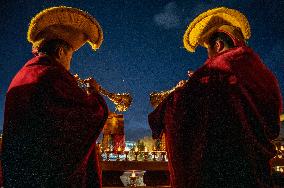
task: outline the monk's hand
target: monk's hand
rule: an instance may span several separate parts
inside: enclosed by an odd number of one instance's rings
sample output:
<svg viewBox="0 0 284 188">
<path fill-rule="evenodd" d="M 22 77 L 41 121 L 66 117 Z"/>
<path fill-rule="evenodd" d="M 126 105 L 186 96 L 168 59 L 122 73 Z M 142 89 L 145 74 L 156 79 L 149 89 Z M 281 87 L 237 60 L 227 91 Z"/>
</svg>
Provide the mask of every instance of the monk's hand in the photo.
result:
<svg viewBox="0 0 284 188">
<path fill-rule="evenodd" d="M 187 73 L 187 74 L 189 78 L 193 76 L 194 72 L 192 70 L 188 70 Z"/>
<path fill-rule="evenodd" d="M 91 92 L 98 93 L 99 93 L 99 91 L 101 87 L 96 81 L 94 78 L 90 77 L 84 80 L 84 81 L 87 86 L 87 93 L 93 93 Z"/>
</svg>

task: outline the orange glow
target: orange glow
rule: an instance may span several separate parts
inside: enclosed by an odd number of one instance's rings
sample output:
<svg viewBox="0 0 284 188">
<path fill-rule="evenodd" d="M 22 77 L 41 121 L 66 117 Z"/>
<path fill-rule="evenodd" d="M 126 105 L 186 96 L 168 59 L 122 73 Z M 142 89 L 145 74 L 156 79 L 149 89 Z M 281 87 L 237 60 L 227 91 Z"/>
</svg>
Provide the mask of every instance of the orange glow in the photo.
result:
<svg viewBox="0 0 284 188">
<path fill-rule="evenodd" d="M 283 122 L 284 120 L 284 114 L 280 115 L 280 121 Z"/>
<path fill-rule="evenodd" d="M 136 175 L 134 171 L 132 171 L 131 177 L 136 177 Z"/>
<path fill-rule="evenodd" d="M 118 151 L 122 151 L 121 147 L 119 145 L 118 150 Z"/>
</svg>

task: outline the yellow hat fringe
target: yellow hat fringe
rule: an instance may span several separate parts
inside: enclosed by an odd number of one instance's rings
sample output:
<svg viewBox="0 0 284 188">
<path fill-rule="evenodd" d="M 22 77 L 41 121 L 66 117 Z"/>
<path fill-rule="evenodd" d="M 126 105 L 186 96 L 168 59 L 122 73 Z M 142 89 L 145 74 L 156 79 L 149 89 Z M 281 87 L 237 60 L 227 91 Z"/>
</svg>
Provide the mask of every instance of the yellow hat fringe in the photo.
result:
<svg viewBox="0 0 284 188">
<path fill-rule="evenodd" d="M 205 33 L 213 27 L 215 27 L 218 25 L 231 25 L 239 28 L 241 31 L 243 35 L 245 40 L 249 39 L 251 35 L 250 27 L 249 23 L 247 19 L 243 14 L 236 10 L 227 8 L 225 7 L 221 7 L 217 8 L 211 9 L 203 13 L 198 16 L 191 22 L 186 31 L 183 38 L 183 42 L 186 49 L 191 52 L 194 52 L 196 47 L 202 43 L 204 42 L 203 39 Z"/>
</svg>

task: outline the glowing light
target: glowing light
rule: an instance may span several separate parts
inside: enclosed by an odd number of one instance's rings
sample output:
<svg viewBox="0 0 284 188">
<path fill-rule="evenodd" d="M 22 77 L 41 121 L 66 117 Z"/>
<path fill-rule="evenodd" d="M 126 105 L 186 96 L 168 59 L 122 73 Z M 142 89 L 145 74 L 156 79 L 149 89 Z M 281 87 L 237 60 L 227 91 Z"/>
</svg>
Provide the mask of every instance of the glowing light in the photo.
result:
<svg viewBox="0 0 284 188">
<path fill-rule="evenodd" d="M 117 150 L 120 151 L 122 151 L 122 149 L 120 145 Z"/>
<path fill-rule="evenodd" d="M 136 175 L 134 171 L 132 171 L 131 177 L 136 177 Z"/>
<path fill-rule="evenodd" d="M 281 122 L 284 121 L 284 114 L 281 114 L 280 116 L 280 120 Z"/>
</svg>

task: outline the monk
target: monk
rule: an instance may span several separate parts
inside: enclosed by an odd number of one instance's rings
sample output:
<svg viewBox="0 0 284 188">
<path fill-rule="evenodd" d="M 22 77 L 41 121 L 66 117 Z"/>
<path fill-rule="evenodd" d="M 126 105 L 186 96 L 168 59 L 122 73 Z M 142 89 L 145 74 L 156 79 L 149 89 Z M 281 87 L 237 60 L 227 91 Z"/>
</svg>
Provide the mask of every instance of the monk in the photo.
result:
<svg viewBox="0 0 284 188">
<path fill-rule="evenodd" d="M 149 116 L 149 122 L 154 138 L 159 138 L 165 133 L 172 188 L 230 188 L 234 187 L 243 188 L 272 188 L 271 173 L 271 168 L 268 161 L 276 155 L 275 147 L 270 141 L 278 137 L 280 127 L 281 97 L 278 83 L 274 75 L 265 65 L 260 58 L 251 48 L 247 46 L 245 40 L 248 36 L 249 29 L 246 20 L 240 20 L 245 17 L 238 11 L 222 7 L 207 11 L 195 19 L 193 23 L 189 26 L 184 39 L 185 47 L 192 52 L 198 44 L 207 48 L 208 58 L 202 67 L 194 72 L 186 83 L 179 87 L 166 98 Z M 226 14 L 238 19 L 231 22 L 221 19 Z M 239 21 L 238 27 L 234 24 Z M 198 23 L 202 23 L 197 29 Z M 199 27 L 204 24 L 204 28 Z M 194 36 L 191 32 L 196 32 Z"/>
<path fill-rule="evenodd" d="M 3 141 L 3 157 L 4 187 L 101 187 L 101 171 L 98 160 L 98 154 L 96 150 L 96 141 L 103 127 L 108 115 L 108 108 L 103 98 L 98 92 L 99 86 L 94 79 L 89 79 L 90 88 L 88 93 L 79 87 L 75 78 L 69 72 L 73 53 L 89 39 L 83 37 L 88 36 L 84 30 L 77 30 L 76 25 L 65 30 L 66 26 L 45 21 L 48 17 L 56 16 L 70 18 L 79 14 L 87 17 L 81 22 L 91 22 L 90 17 L 85 13 L 77 9 L 64 7 L 55 7 L 43 11 L 39 17 L 35 17 L 30 27 L 29 39 L 33 44 L 34 57 L 25 64 L 12 80 L 6 95 Z M 101 40 L 95 33 L 93 37 L 97 37 L 97 41 Z M 44 23 L 46 27 L 40 28 Z M 47 30 L 51 31 L 42 35 Z M 37 28 L 41 31 L 33 31 Z"/>
</svg>

